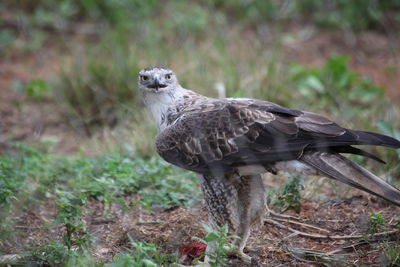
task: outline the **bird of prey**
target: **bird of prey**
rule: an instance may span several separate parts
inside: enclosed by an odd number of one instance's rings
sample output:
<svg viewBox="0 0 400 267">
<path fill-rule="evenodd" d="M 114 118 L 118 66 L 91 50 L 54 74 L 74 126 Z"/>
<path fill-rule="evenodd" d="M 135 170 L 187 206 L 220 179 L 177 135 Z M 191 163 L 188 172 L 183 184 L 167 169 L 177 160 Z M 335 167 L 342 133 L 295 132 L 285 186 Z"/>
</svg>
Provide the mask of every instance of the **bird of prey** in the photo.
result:
<svg viewBox="0 0 400 267">
<path fill-rule="evenodd" d="M 156 150 L 163 159 L 172 164 L 199 174 L 201 187 L 205 198 L 211 227 L 215 227 L 227 224 L 232 233 L 240 237 L 235 243 L 235 249 L 231 252 L 249 264 L 256 261 L 243 252 L 251 227 L 261 223 L 265 210 L 264 189 L 260 174 L 268 172 L 275 174 L 281 171 L 311 175 L 325 176 L 342 182 L 380 197 L 400 207 L 400 191 L 357 164 L 343 156 L 342 152 L 364 156 L 382 162 L 379 158 L 352 145 L 371 145 L 400 148 L 400 141 L 385 135 L 370 132 L 346 129 L 327 118 L 318 114 L 286 108 L 267 101 L 247 98 L 230 98 L 218 99 L 207 97 L 181 87 L 175 74 L 171 69 L 161 66 L 147 67 L 139 72 L 139 90 L 145 104 L 152 114 L 157 124 L 158 132 L 156 139 Z M 213 248 L 209 246 L 208 251 Z"/>
</svg>

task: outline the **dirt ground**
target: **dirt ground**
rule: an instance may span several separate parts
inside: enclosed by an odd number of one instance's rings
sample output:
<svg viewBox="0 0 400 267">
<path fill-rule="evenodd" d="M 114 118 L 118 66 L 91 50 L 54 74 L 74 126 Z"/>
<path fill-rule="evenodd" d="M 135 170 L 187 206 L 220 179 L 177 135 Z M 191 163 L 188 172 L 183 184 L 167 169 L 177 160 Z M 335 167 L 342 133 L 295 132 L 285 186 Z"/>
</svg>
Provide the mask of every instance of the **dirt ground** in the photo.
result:
<svg viewBox="0 0 400 267">
<path fill-rule="evenodd" d="M 264 225 L 253 231 L 248 242 L 245 252 L 257 260 L 264 266 L 323 266 L 313 261 L 323 262 L 324 258 L 335 257 L 336 261 L 326 261 L 328 267 L 333 265 L 342 266 L 386 266 L 386 259 L 383 252 L 385 248 L 399 244 L 400 233 L 396 225 L 400 223 L 399 208 L 394 207 L 381 200 L 356 191 L 347 198 L 342 200 L 318 201 L 307 199 L 302 200 L 303 205 L 299 214 L 289 211 L 283 214 L 289 218 L 277 217 L 273 215 L 267 217 Z M 207 222 L 207 213 L 203 203 L 199 202 L 190 209 L 178 208 L 163 209 L 147 212 L 138 207 L 124 214 L 116 205 L 106 210 L 101 202 L 91 201 L 90 209 L 86 211 L 85 222 L 88 226 L 88 230 L 94 237 L 96 246 L 92 250 L 93 255 L 97 258 L 107 261 L 111 260 L 113 256 L 124 251 L 124 247 L 129 247 L 130 238 L 136 241 L 144 241 L 157 245 L 166 253 L 178 253 L 184 247 L 190 247 L 196 245 L 191 236 L 203 237 L 205 233 L 201 225 Z M 55 240 L 61 240 L 64 229 L 57 226 L 46 231 L 42 226 L 44 222 L 54 221 L 55 208 L 53 204 L 48 203 L 46 207 L 40 207 L 40 213 L 27 213 L 21 217 L 17 227 L 22 237 L 38 245 L 45 245 L 48 239 Z M 382 214 L 388 224 L 385 230 L 388 236 L 368 236 L 368 221 L 371 212 L 378 212 Z M 228 266 L 246 266 L 237 259 L 231 258 Z M 182 259 L 190 257 L 189 253 L 181 255 Z M 303 253 L 306 249 L 310 250 L 307 255 Z M 318 257 L 318 253 L 323 253 L 324 257 Z M 15 248 L 19 244 L 9 244 Z M 132 196 L 132 203 L 137 196 Z M 298 235 L 291 235 L 296 230 Z"/>
<path fill-rule="evenodd" d="M 315 201 L 310 198 L 303 199 L 300 214 L 286 213 L 297 218 L 280 218 L 272 216 L 264 225 L 252 233 L 248 243 L 247 253 L 266 266 L 320 266 L 311 262 L 304 262 L 304 253 L 297 256 L 292 252 L 301 249 L 319 250 L 332 255 L 338 255 L 332 252 L 340 249 L 348 265 L 385 266 L 385 259 L 383 252 L 385 246 L 391 246 L 393 235 L 384 242 L 374 242 L 378 238 L 367 239 L 367 222 L 371 212 L 380 212 L 389 224 L 386 231 L 396 230 L 395 225 L 400 222 L 399 209 L 375 198 L 354 190 L 346 199 L 339 201 Z M 50 78 L 59 71 L 58 60 L 64 56 L 59 48 L 49 46 L 35 54 L 23 55 L 11 55 L 0 63 L 0 151 L 6 149 L 5 141 L 13 140 L 34 142 L 44 136 L 55 136 L 59 141 L 56 148 L 56 153 L 75 153 L 79 148 L 79 144 L 86 141 L 65 123 L 57 109 L 56 104 L 46 101 L 25 103 L 22 95 L 12 90 L 15 79 L 26 82 L 35 77 Z M 177 252 L 181 246 L 192 244 L 191 236 L 204 236 L 201 224 L 207 222 L 204 203 L 200 202 L 191 209 L 180 208 L 165 210 L 156 210 L 149 213 L 137 208 L 123 214 L 116 206 L 106 211 L 101 203 L 93 201 L 85 219 L 91 233 L 95 236 L 97 246 L 93 250 L 93 254 L 100 259 L 109 260 L 129 243 L 128 234 L 135 240 L 151 242 L 159 246 L 166 252 Z M 387 88 L 387 95 L 394 103 L 400 103 L 400 58 L 393 47 L 393 41 L 383 34 L 367 32 L 355 37 L 344 37 L 342 32 L 325 32 L 283 45 L 288 61 L 296 61 L 306 65 L 321 66 L 332 53 L 352 54 L 351 67 L 360 74 L 371 77 L 374 82 Z M 19 225 L 22 235 L 38 244 L 43 244 L 47 238 L 61 238 L 63 229 L 52 229 L 48 232 L 42 232 L 39 227 L 44 222 L 51 220 L 56 208 L 50 204 L 39 213 L 28 213 L 21 216 Z M 244 266 L 237 259 L 231 259 L 230 266 Z M 287 237 L 294 232 L 287 227 L 303 232 L 293 236 Z M 105 213 L 114 214 L 109 220 Z M 334 194 L 327 189 L 324 195 Z M 337 266 L 345 265 L 341 262 L 337 262 Z M 399 235 L 395 244 L 399 245 Z M 359 234 L 362 238 L 353 238 Z M 359 242 L 365 239 L 369 242 Z"/>
</svg>

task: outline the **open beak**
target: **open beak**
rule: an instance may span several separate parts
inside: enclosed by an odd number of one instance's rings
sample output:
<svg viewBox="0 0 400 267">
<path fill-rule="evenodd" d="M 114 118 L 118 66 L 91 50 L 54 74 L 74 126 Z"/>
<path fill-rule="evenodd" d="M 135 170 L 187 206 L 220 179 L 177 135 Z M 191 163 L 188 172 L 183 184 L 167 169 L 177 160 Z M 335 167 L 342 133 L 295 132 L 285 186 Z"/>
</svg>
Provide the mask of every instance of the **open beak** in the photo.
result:
<svg viewBox="0 0 400 267">
<path fill-rule="evenodd" d="M 160 80 L 157 78 L 155 78 L 153 84 L 152 84 L 148 87 L 156 89 L 157 92 L 160 88 L 165 88 L 167 85 L 160 83 Z"/>
</svg>

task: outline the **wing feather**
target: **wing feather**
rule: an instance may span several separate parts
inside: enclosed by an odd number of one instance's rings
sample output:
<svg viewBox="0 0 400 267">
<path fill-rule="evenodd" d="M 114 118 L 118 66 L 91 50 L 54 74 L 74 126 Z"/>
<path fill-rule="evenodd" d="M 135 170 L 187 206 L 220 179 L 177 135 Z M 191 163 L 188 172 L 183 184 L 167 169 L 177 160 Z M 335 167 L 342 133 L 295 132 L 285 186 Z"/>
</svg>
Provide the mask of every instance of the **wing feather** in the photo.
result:
<svg viewBox="0 0 400 267">
<path fill-rule="evenodd" d="M 283 160 L 298 159 L 306 149 L 326 151 L 334 148 L 351 153 L 359 154 L 372 157 L 367 153 L 362 153 L 358 150 L 345 147 L 360 144 L 383 145 L 390 146 L 392 139 L 386 139 L 376 134 L 358 131 L 352 131 L 341 127 L 329 119 L 317 114 L 288 109 L 266 101 L 247 99 L 208 99 L 199 104 L 189 106 L 174 117 L 178 118 L 157 136 L 156 145 L 158 153 L 166 160 L 181 167 L 201 173 L 205 173 L 215 168 L 225 170 L 238 166 L 252 164 L 266 164 Z"/>
</svg>

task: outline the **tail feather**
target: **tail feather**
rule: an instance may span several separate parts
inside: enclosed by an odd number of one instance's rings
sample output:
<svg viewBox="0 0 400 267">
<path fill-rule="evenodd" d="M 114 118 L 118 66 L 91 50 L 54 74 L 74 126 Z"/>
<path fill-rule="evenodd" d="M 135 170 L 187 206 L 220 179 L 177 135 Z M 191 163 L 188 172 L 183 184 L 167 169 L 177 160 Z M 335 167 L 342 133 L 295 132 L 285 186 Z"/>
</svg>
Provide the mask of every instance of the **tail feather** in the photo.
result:
<svg viewBox="0 0 400 267">
<path fill-rule="evenodd" d="M 395 148 L 400 148 L 400 141 L 394 138 L 389 136 L 371 132 L 363 131 L 354 131 L 353 129 L 352 133 L 356 134 L 358 137 L 358 144 L 375 145 L 388 147 Z"/>
<path fill-rule="evenodd" d="M 374 155 L 368 152 L 361 149 L 350 146 L 340 146 L 338 147 L 332 147 L 331 150 L 338 153 L 347 153 L 352 154 L 359 155 L 370 158 L 381 163 L 386 164 L 386 162 Z"/>
<path fill-rule="evenodd" d="M 337 153 L 331 153 L 315 151 L 311 151 L 303 154 L 300 160 L 318 170 L 322 174 L 328 177 L 342 182 L 362 190 L 380 197 L 400 207 L 400 191 L 386 182 L 360 166 L 343 156 Z"/>
</svg>

